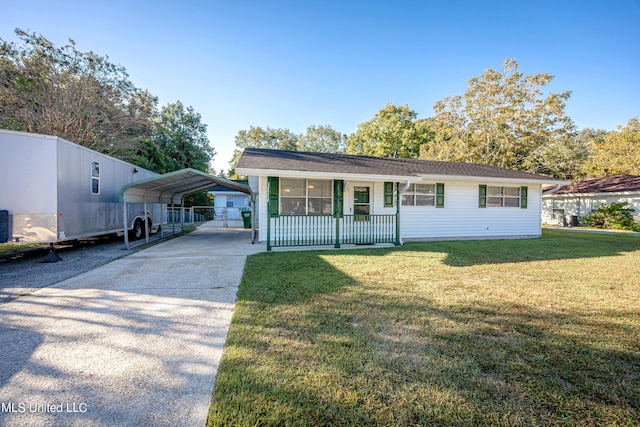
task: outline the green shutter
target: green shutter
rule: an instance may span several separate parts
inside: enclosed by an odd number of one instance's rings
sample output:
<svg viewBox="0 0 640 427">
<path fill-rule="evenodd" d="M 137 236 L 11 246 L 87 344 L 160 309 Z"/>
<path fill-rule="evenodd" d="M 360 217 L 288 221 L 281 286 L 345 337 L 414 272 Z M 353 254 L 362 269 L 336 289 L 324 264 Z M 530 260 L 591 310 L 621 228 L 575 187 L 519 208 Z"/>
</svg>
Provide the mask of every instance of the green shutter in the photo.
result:
<svg viewBox="0 0 640 427">
<path fill-rule="evenodd" d="M 269 214 L 273 216 L 275 215 L 279 215 L 279 177 L 268 177 L 268 210 Z"/>
<path fill-rule="evenodd" d="M 523 186 L 521 187 L 520 196 L 520 207 L 521 209 L 525 209 L 527 208 L 528 188 L 527 186 Z"/>
<path fill-rule="evenodd" d="M 486 208 L 487 196 L 487 186 L 485 185 L 479 185 L 479 208 Z"/>
<path fill-rule="evenodd" d="M 444 208 L 444 183 L 436 183 L 436 208 Z"/>
<path fill-rule="evenodd" d="M 343 216 L 343 201 L 344 195 L 343 197 L 344 181 L 342 180 L 334 180 L 334 215 Z"/>
<path fill-rule="evenodd" d="M 384 207 L 393 207 L 393 182 L 384 182 Z"/>
</svg>

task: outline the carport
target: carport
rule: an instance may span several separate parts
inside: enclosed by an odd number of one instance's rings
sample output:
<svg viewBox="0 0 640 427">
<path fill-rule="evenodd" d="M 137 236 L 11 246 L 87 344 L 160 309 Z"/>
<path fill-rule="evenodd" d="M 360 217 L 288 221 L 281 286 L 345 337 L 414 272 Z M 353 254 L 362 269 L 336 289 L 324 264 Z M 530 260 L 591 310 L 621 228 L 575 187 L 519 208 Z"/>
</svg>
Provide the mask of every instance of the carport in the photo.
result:
<svg viewBox="0 0 640 427">
<path fill-rule="evenodd" d="M 170 205 L 172 209 L 177 203 L 184 210 L 183 203 L 186 196 L 205 190 L 217 185 L 250 195 L 252 213 L 251 240 L 254 244 L 257 235 L 255 231 L 255 202 L 254 195 L 250 187 L 224 178 L 215 176 L 195 169 L 187 168 L 131 183 L 122 187 L 119 194 L 119 198 L 123 205 L 125 247 L 129 249 L 128 224 L 128 215 L 127 204 L 132 203 L 143 203 L 145 214 L 147 210 L 147 203 L 156 203 Z M 145 228 L 145 241 L 149 241 L 149 231 L 148 222 L 144 220 Z"/>
</svg>

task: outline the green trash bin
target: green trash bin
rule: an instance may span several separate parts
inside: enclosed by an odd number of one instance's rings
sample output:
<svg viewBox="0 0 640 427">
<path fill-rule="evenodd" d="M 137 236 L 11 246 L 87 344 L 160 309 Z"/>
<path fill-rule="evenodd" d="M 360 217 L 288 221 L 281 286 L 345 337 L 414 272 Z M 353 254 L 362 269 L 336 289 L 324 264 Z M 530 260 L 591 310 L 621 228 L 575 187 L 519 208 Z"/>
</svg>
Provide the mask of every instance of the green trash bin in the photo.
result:
<svg viewBox="0 0 640 427">
<path fill-rule="evenodd" d="M 251 227 L 251 211 L 249 210 L 242 210 L 241 213 L 243 221 L 244 228 L 246 229 L 250 229 Z"/>
</svg>

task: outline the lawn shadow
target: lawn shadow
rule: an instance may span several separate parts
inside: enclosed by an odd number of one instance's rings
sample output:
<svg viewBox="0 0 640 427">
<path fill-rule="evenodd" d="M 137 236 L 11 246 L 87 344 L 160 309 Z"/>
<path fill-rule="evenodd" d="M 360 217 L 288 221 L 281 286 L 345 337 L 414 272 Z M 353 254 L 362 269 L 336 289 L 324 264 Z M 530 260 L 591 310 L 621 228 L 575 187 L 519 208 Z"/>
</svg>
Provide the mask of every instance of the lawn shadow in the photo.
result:
<svg viewBox="0 0 640 427">
<path fill-rule="evenodd" d="M 345 287 L 358 284 L 354 278 L 337 269 L 321 257 L 326 254 L 332 252 L 320 251 L 261 253 L 250 255 L 246 263 L 238 293 L 238 301 L 248 300 L 268 304 L 290 304 L 312 298 L 317 295 L 334 293 Z"/>
<path fill-rule="evenodd" d="M 622 308 L 616 312 L 590 310 L 571 312 L 522 305 L 481 302 L 444 307 L 424 298 L 407 298 L 377 293 L 350 292 L 346 282 L 329 293 L 319 292 L 280 306 L 271 301 L 257 308 L 252 304 L 236 311 L 210 413 L 210 425 L 244 423 L 260 425 L 312 424 L 319 425 L 515 425 L 599 423 L 617 420 L 622 424 L 639 420 L 640 396 L 640 346 L 635 328 L 623 321 L 640 317 L 640 311 Z"/>
<path fill-rule="evenodd" d="M 479 265 L 514 263 L 537 261 L 564 260 L 620 256 L 625 253 L 640 250 L 640 238 L 632 235 L 617 234 L 571 233 L 553 230 L 543 230 L 542 238 L 528 239 L 481 240 L 465 240 L 422 242 L 409 242 L 398 248 L 375 249 L 367 251 L 365 255 L 376 256 L 385 256 L 420 257 L 422 253 L 439 253 L 446 254 L 443 263 L 448 266 L 459 267 L 465 267 Z"/>
</svg>

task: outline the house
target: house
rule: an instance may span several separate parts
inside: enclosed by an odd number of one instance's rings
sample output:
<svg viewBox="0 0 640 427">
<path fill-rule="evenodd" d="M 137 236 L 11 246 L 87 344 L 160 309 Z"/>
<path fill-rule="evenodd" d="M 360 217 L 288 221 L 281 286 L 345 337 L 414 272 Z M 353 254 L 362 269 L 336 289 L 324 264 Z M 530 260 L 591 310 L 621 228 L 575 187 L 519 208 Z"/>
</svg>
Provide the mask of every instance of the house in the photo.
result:
<svg viewBox="0 0 640 427">
<path fill-rule="evenodd" d="M 237 173 L 249 176 L 249 185 L 257 196 L 259 232 L 258 241 L 266 242 L 269 250 L 274 246 L 325 245 L 390 243 L 398 245 L 404 241 L 417 240 L 514 238 L 531 238 L 541 236 L 541 185 L 564 185 L 566 181 L 487 165 L 322 153 L 246 148 L 236 168 Z"/>
<path fill-rule="evenodd" d="M 223 214 L 226 214 L 226 218 L 232 220 L 237 220 L 241 219 L 241 210 L 250 209 L 250 199 L 249 195 L 219 185 L 210 189 L 208 193 L 214 195 L 214 208 L 216 215 L 216 217 Z M 234 182 L 245 185 L 247 185 L 249 181 L 243 180 L 234 180 Z"/>
<path fill-rule="evenodd" d="M 560 221 L 563 225 L 571 222 L 570 217 L 578 218 L 587 215 L 594 209 L 603 204 L 609 204 L 613 202 L 628 202 L 628 206 L 635 210 L 634 220 L 640 220 L 640 176 L 624 175 L 615 175 L 595 178 L 587 178 L 571 185 L 563 186 L 553 193 L 543 194 L 542 221 L 546 224 L 556 224 Z"/>
</svg>

